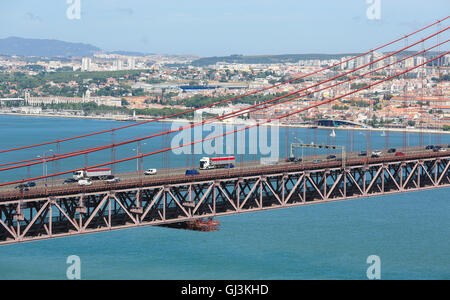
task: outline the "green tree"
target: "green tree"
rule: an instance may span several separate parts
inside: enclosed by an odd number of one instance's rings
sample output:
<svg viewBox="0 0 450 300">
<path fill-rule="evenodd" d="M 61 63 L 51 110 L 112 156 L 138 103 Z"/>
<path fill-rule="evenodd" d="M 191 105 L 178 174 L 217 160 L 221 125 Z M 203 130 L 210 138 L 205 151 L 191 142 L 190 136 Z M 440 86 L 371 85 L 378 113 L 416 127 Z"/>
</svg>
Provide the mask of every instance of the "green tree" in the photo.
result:
<svg viewBox="0 0 450 300">
<path fill-rule="evenodd" d="M 128 106 L 130 104 L 126 99 L 122 98 L 121 101 L 121 105 L 124 106 Z"/>
</svg>

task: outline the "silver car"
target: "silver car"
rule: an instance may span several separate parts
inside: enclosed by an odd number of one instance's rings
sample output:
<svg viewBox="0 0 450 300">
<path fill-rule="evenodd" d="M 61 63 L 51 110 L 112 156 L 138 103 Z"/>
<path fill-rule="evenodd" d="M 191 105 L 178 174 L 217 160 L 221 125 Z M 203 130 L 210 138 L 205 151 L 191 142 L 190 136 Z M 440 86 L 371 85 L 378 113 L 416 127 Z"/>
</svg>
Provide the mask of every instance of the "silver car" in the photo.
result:
<svg viewBox="0 0 450 300">
<path fill-rule="evenodd" d="M 78 181 L 78 185 L 81 186 L 88 186 L 92 185 L 92 181 L 88 179 L 81 179 Z"/>
<path fill-rule="evenodd" d="M 148 169 L 143 173 L 146 175 L 156 175 L 157 173 L 157 169 Z"/>
</svg>

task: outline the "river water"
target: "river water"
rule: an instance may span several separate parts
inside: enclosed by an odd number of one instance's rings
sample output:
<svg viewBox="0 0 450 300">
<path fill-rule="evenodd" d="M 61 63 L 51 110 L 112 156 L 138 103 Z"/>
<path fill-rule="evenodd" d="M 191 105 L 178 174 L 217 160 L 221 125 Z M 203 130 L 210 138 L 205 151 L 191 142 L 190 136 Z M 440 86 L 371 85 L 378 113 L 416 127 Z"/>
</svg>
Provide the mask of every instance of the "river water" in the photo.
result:
<svg viewBox="0 0 450 300">
<path fill-rule="evenodd" d="M 366 261 L 369 256 L 376 255 L 381 259 L 381 279 L 450 279 L 450 217 L 449 188 L 436 190 L 354 200 L 222 217 L 220 231 L 207 233 L 154 227 L 130 229 L 0 247 L 0 279 L 66 279 L 67 256 L 74 255 L 81 257 L 81 279 L 365 279 L 369 265 Z M 366 150 L 368 138 L 370 150 L 391 147 L 401 148 L 405 145 L 449 144 L 449 135 L 388 133 L 387 137 L 375 132 L 336 130 L 336 137 L 330 137 L 330 131 L 299 128 L 281 128 L 267 133 L 269 141 L 259 148 L 250 135 L 237 136 L 227 141 L 222 151 L 235 155 L 237 164 L 272 154 L 284 159 L 289 151 L 285 146 L 300 140 L 305 143 L 325 143 L 346 146 L 347 150 L 359 151 Z M 130 123 L 102 120 L 0 116 L 0 150 L 118 127 Z M 0 162 L 33 158 L 39 155 L 49 155 L 109 144 L 170 129 L 175 125 L 165 122 L 158 122 L 70 142 L 44 146 L 0 155 Z M 136 154 L 138 145 L 134 143 L 116 149 L 114 153 L 108 150 L 55 163 L 51 162 L 46 165 L 48 173 L 90 165 Z M 143 159 L 143 168 L 198 167 L 198 161 L 205 153 L 182 155 L 169 151 Z M 0 173 L 0 181 L 38 176 L 46 171 L 40 166 Z M 143 154 L 170 146 L 178 137 L 160 137 L 141 142 L 140 149 Z M 115 172 L 136 171 L 138 165 L 135 160 L 117 166 Z M 327 149 L 321 152 L 306 150 L 303 155 L 338 153 Z M 243 154 L 238 153 L 239 142 L 245 150 Z M 208 130 L 201 133 L 204 137 L 212 133 Z M 216 145 L 212 144 L 204 149 L 208 151 Z"/>
</svg>

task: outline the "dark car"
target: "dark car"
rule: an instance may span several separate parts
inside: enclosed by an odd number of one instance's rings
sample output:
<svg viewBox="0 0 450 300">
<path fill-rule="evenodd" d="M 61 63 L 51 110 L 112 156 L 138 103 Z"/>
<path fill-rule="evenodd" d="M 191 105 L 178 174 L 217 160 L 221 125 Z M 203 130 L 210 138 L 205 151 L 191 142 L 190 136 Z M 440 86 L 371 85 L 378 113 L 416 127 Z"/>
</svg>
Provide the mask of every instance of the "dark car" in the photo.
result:
<svg viewBox="0 0 450 300">
<path fill-rule="evenodd" d="M 27 187 L 35 187 L 36 185 L 36 183 L 34 182 L 29 182 L 25 184 Z"/>
<path fill-rule="evenodd" d="M 438 152 L 442 147 L 437 145 L 432 148 L 432 149 L 434 152 Z"/>
<path fill-rule="evenodd" d="M 195 169 L 191 169 L 193 170 L 186 170 L 185 176 L 186 175 L 190 176 L 195 175 L 199 175 L 199 171 Z"/>
<path fill-rule="evenodd" d="M 329 160 L 336 159 L 337 158 L 336 155 L 328 155 L 327 158 Z"/>
<path fill-rule="evenodd" d="M 20 189 L 22 191 L 28 191 L 29 189 L 27 185 L 28 184 L 21 184 L 17 186 L 16 185 L 15 189 Z"/>
<path fill-rule="evenodd" d="M 73 178 L 67 178 L 69 179 L 64 180 L 63 184 L 68 184 L 77 182 L 77 180 Z"/>
<path fill-rule="evenodd" d="M 286 160 L 286 162 L 294 162 L 295 161 L 295 157 L 288 157 Z"/>
<path fill-rule="evenodd" d="M 434 147 L 434 145 L 429 145 L 424 148 L 427 150 L 432 150 Z"/>
<path fill-rule="evenodd" d="M 388 153 L 395 153 L 396 151 L 396 149 L 394 148 L 390 148 L 388 151 Z"/>
<path fill-rule="evenodd" d="M 298 157 L 297 156 L 294 160 L 294 162 L 301 162 L 304 160 L 302 158 Z"/>
<path fill-rule="evenodd" d="M 362 156 L 367 156 L 367 152 L 366 151 L 362 151 L 357 155 Z"/>
</svg>

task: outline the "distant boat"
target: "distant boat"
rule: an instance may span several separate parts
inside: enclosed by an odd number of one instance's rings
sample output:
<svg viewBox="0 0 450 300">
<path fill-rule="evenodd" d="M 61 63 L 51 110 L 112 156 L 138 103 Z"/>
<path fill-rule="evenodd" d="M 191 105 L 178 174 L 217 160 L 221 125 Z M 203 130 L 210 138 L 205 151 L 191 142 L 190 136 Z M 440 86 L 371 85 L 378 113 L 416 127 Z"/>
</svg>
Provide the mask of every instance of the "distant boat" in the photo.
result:
<svg viewBox="0 0 450 300">
<path fill-rule="evenodd" d="M 336 137 L 336 134 L 334 130 L 330 133 L 330 137 Z"/>
<path fill-rule="evenodd" d="M 381 135 L 382 136 L 384 136 L 382 137 L 386 136 L 386 132 L 384 130 Z"/>
</svg>

